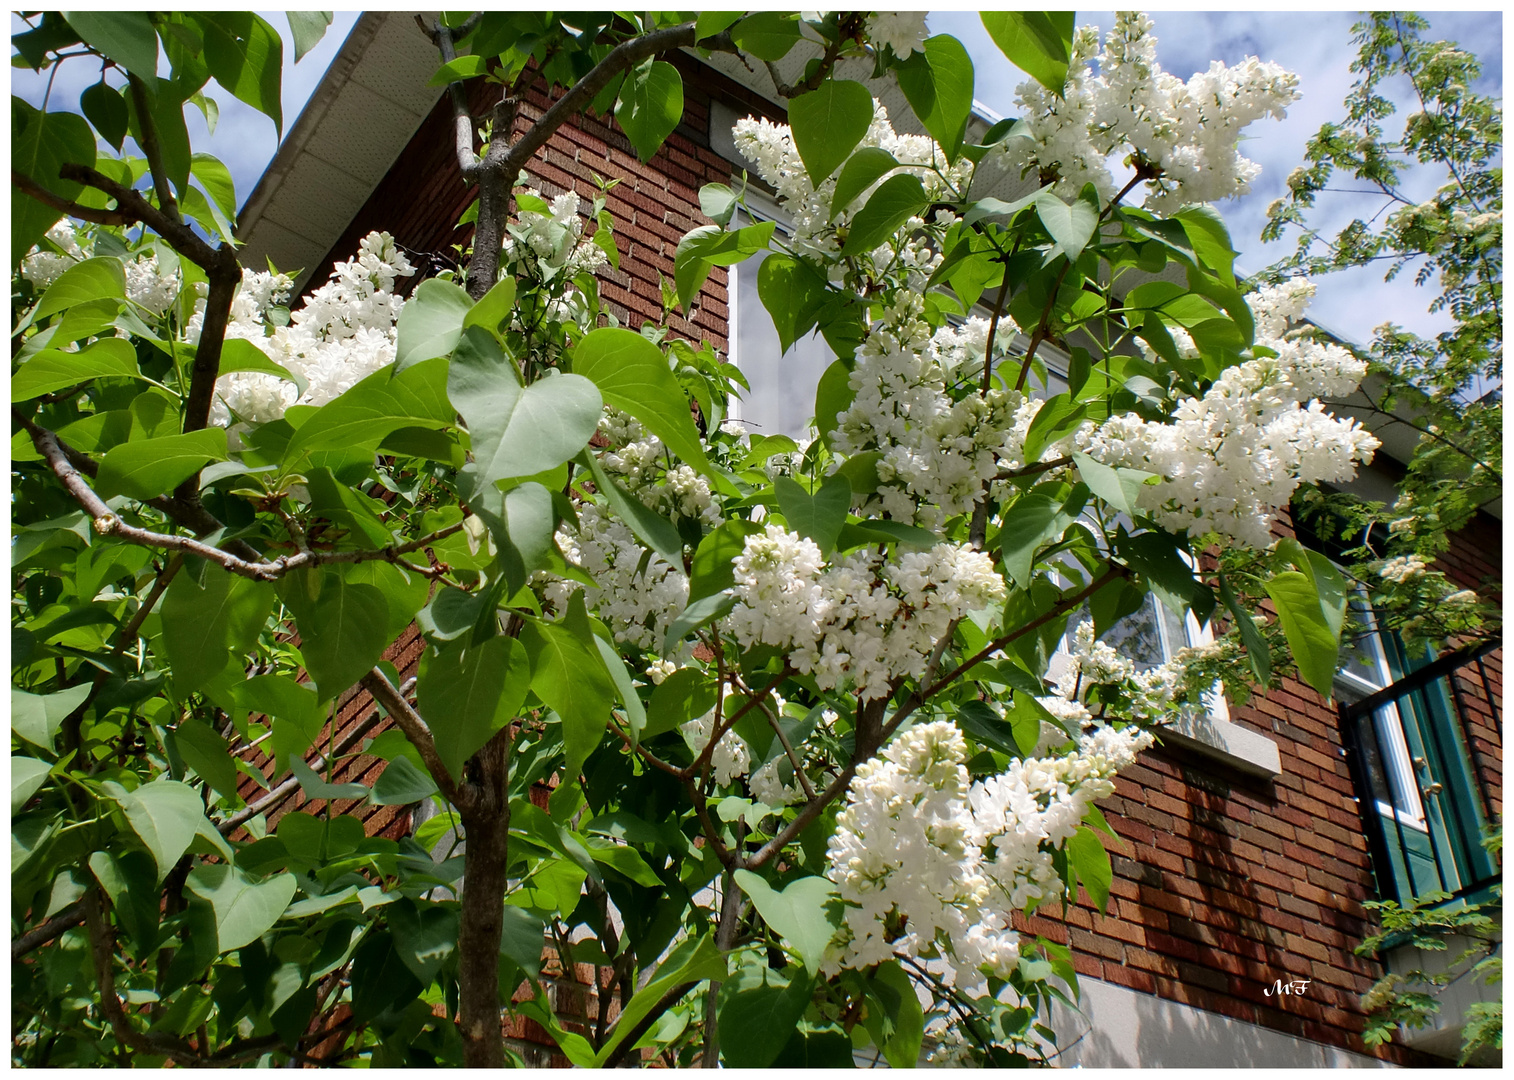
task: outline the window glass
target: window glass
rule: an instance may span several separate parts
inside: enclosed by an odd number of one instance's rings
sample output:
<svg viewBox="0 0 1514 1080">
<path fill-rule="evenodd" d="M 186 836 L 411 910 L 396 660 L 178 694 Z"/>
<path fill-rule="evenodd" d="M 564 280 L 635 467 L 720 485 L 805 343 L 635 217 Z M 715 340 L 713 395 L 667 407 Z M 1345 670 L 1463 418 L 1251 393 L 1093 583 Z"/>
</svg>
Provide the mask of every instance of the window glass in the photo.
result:
<svg viewBox="0 0 1514 1080">
<path fill-rule="evenodd" d="M 812 333 L 794 344 L 787 353 L 781 353 L 778 332 L 758 293 L 758 272 L 767 255 L 766 251 L 733 267 L 735 303 L 732 310 L 731 359 L 742 372 L 751 388 L 730 411 L 755 436 L 781 434 L 800 439 L 806 436 L 813 413 L 817 386 L 824 371 L 836 357 L 819 333 Z"/>
</svg>

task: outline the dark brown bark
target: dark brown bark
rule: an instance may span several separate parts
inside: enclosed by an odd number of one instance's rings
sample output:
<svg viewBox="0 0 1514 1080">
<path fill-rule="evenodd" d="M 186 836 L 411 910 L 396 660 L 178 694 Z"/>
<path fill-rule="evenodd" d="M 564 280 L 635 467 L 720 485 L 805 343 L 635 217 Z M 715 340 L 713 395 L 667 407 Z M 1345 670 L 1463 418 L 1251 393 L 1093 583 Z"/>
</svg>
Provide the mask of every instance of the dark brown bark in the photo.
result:
<svg viewBox="0 0 1514 1080">
<path fill-rule="evenodd" d="M 503 1068 L 505 1064 L 498 971 L 508 853 L 509 810 L 508 781 L 511 732 L 508 727 L 496 734 L 470 762 L 469 795 L 459 810 L 465 832 L 464 868 L 459 946 L 459 1016 L 466 1068 Z"/>
</svg>

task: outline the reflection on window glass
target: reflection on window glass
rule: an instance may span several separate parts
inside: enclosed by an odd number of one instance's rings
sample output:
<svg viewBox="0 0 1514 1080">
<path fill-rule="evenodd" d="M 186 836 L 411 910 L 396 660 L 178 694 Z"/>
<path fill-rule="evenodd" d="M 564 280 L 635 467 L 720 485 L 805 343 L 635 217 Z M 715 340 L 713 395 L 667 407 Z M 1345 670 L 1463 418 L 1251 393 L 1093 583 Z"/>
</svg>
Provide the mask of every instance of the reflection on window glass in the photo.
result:
<svg viewBox="0 0 1514 1080">
<path fill-rule="evenodd" d="M 799 439 L 805 436 L 814 412 L 815 392 L 822 374 L 836 356 L 818 333 L 813 333 L 793 345 L 787 353 L 781 353 L 778 332 L 759 297 L 757 285 L 759 268 L 768 253 L 764 252 L 734 267 L 736 306 L 734 314 L 735 331 L 731 357 L 751 385 L 733 414 L 754 435 L 785 434 Z"/>
<path fill-rule="evenodd" d="M 1350 606 L 1352 618 L 1360 628 L 1354 636 L 1343 638 L 1341 644 L 1339 674 L 1364 688 L 1377 689 L 1388 685 L 1391 679 L 1378 635 L 1375 619 L 1363 593 L 1359 589 L 1354 592 Z"/>
<path fill-rule="evenodd" d="M 1161 665 L 1180 649 L 1190 644 L 1190 636 L 1183 620 L 1175 615 L 1152 594 L 1147 594 L 1141 608 L 1116 622 L 1100 639 L 1122 656 L 1132 661 L 1138 671 L 1145 671 Z M 1078 625 L 1092 618 L 1085 604 L 1069 621 L 1068 638 Z"/>
</svg>

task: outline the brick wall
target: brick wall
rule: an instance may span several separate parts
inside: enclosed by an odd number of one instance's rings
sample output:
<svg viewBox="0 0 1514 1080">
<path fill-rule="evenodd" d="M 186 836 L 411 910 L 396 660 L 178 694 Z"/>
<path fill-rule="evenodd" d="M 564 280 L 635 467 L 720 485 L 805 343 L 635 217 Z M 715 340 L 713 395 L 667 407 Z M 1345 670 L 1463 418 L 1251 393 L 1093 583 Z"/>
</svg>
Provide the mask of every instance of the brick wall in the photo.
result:
<svg viewBox="0 0 1514 1080">
<path fill-rule="evenodd" d="M 1350 951 L 1370 930 L 1362 902 L 1372 897 L 1373 878 L 1335 710 L 1304 685 L 1290 680 L 1279 691 L 1232 712 L 1232 719 L 1277 741 L 1283 770 L 1273 783 L 1225 773 L 1209 761 L 1159 747 L 1120 777 L 1102 808 L 1122 842 L 1111 847 L 1115 877 L 1108 916 L 1098 914 L 1088 901 L 1026 921 L 1022 928 L 1073 946 L 1079 973 L 1313 1040 L 1411 1065 L 1427 1059 L 1396 1046 L 1371 1051 L 1362 1044 L 1359 998 L 1381 971 Z M 595 175 L 622 181 L 608 196 L 622 268 L 602 273 L 601 298 L 624 325 L 663 319 L 661 277 L 671 279 L 675 247 L 686 230 L 708 222 L 698 211 L 698 186 L 727 180 L 739 167 L 709 149 L 708 121 L 711 98 L 721 96 L 741 110 L 773 114 L 770 104 L 684 57 L 686 119 L 650 164 L 640 163 L 619 129 L 602 119 L 581 116 L 556 133 L 528 169 L 549 197 L 570 188 L 592 199 Z M 468 234 L 453 225 L 475 196 L 457 175 L 449 105 L 441 101 L 314 277 L 323 281 L 333 259 L 349 257 L 368 230 L 385 228 L 412 251 L 447 253 Z M 1495 809 L 1501 810 L 1501 746 L 1489 704 L 1501 695 L 1501 651 L 1486 658 L 1491 685 L 1463 684 L 1476 720 L 1472 745 L 1480 770 L 1494 779 Z M 1501 572 L 1498 526 L 1481 518 L 1442 560 L 1449 574 L 1471 588 Z M 716 268 L 703 288 L 691 321 L 676 313 L 668 323 L 674 333 L 725 351 L 728 310 L 726 271 Z M 589 969 L 554 979 L 565 1014 L 581 1013 L 593 974 Z M 409 827 L 408 812 L 367 807 L 369 832 L 400 836 Z M 358 691 L 340 709 L 337 738 L 373 710 L 368 695 Z M 421 644 L 413 630 L 390 653 L 403 678 L 414 674 Z M 338 769 L 338 780 L 374 780 L 382 762 L 359 756 Z M 550 1040 L 535 1024 L 522 1020 L 507 1033 L 522 1051 Z M 1305 995 L 1264 996 L 1275 980 L 1311 979 Z M 521 106 L 520 130 L 549 104 L 539 93 Z M 532 1053 L 532 1064 L 563 1064 L 561 1057 Z M 487 113 L 486 87 L 479 86 L 474 113 Z"/>
<path fill-rule="evenodd" d="M 1358 1001 L 1383 970 L 1351 952 L 1375 927 L 1362 903 L 1375 897 L 1371 862 L 1335 707 L 1299 681 L 1289 679 L 1278 689 L 1230 712 L 1233 721 L 1269 736 L 1279 747 L 1282 772 L 1271 783 L 1232 772 L 1195 753 L 1158 746 L 1115 779 L 1116 793 L 1100 804 L 1121 843 L 1105 840 L 1115 871 L 1108 914 L 1101 915 L 1084 894 L 1063 920 L 1059 908 L 1025 922 L 1024 929 L 1072 946 L 1079 973 L 1299 1036 L 1407 1065 L 1436 1060 L 1400 1047 L 1368 1048 L 1359 1036 L 1365 1022 Z M 1489 684 L 1463 673 L 1460 689 L 1472 719 L 1475 762 L 1492 788 L 1494 813 L 1501 812 L 1501 747 L 1490 703 L 1501 700 L 1501 649 L 1485 658 Z M 1496 579 L 1501 567 L 1496 523 L 1481 519 L 1454 540 L 1444 566 Z M 1264 995 L 1275 980 L 1311 979 L 1304 995 Z"/>
</svg>

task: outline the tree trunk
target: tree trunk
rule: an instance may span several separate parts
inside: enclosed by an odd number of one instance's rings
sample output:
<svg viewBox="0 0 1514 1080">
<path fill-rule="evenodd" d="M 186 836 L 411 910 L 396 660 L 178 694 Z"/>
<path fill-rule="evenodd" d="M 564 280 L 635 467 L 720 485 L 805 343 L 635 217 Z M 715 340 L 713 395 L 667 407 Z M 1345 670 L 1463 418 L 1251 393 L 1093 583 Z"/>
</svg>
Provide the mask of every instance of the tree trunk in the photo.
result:
<svg viewBox="0 0 1514 1080">
<path fill-rule="evenodd" d="M 511 732 L 508 728 L 496 734 L 469 764 L 476 771 L 466 809 L 461 811 L 465 841 L 459 946 L 459 1016 L 466 1068 L 505 1068 L 499 981 L 499 953 L 502 929 L 502 905 L 507 882 L 509 821 L 508 781 Z"/>
</svg>

